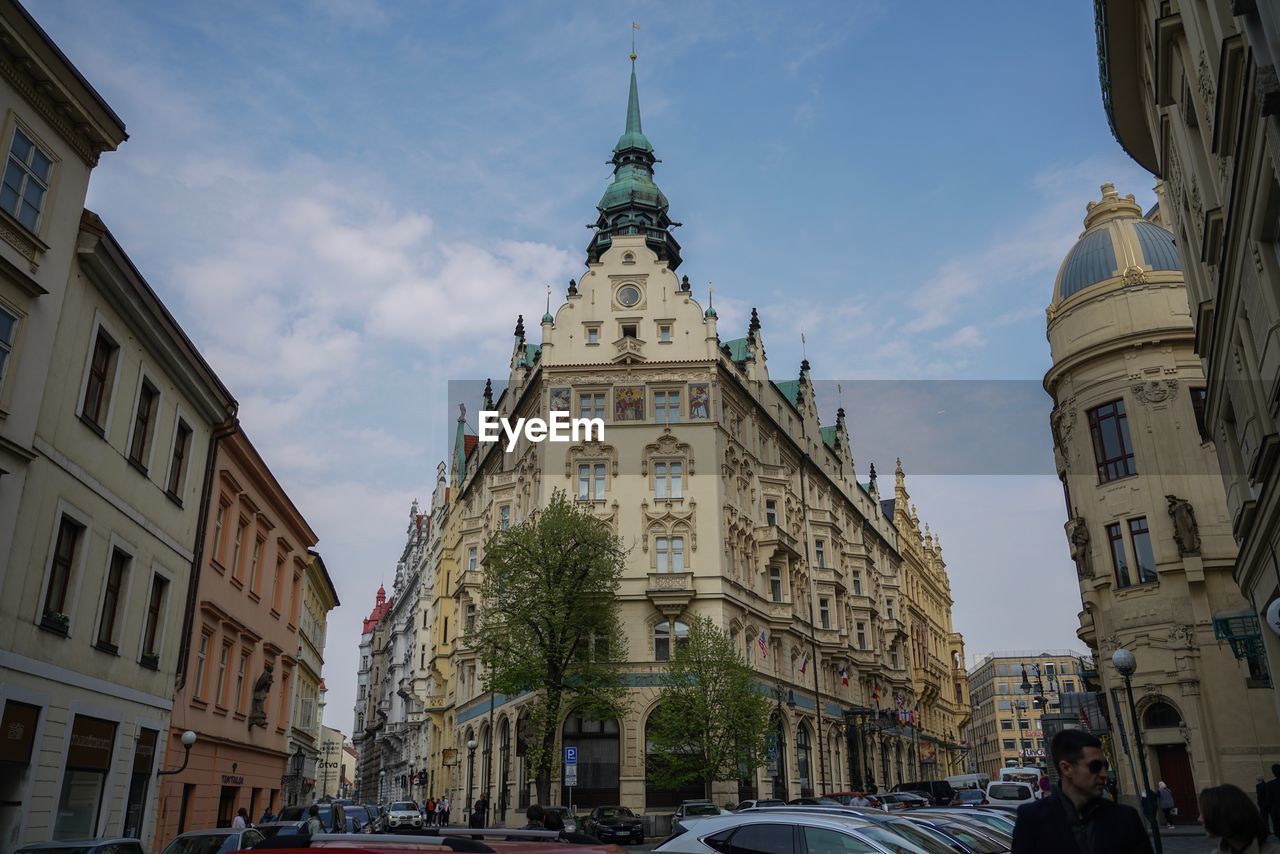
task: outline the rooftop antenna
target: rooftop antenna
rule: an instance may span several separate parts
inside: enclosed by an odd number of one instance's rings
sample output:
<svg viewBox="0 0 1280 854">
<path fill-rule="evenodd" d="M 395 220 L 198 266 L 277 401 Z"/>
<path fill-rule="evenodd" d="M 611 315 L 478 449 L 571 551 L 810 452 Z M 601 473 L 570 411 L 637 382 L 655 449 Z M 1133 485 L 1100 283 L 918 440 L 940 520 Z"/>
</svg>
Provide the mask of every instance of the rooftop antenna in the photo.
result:
<svg viewBox="0 0 1280 854">
<path fill-rule="evenodd" d="M 709 279 L 708 286 L 708 307 L 709 309 L 713 308 L 713 296 L 714 290 L 712 284 Z"/>
<path fill-rule="evenodd" d="M 805 336 L 803 328 L 800 333 L 801 340 L 802 346 L 802 358 L 807 360 L 807 353 Z"/>
<path fill-rule="evenodd" d="M 551 288 L 550 283 L 546 287 L 546 313 L 550 315 L 549 308 L 550 304 Z"/>
</svg>

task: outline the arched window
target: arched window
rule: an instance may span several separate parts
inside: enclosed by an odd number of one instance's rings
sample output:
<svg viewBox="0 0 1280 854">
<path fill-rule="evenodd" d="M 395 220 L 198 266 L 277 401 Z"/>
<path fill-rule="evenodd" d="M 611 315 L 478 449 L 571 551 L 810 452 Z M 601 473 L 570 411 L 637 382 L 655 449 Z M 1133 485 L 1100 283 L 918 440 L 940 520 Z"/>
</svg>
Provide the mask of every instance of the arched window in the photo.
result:
<svg viewBox="0 0 1280 854">
<path fill-rule="evenodd" d="M 486 724 L 481 733 L 481 791 L 488 796 L 490 792 L 491 780 L 491 750 L 492 744 L 491 731 Z"/>
<path fill-rule="evenodd" d="M 832 789 L 842 789 L 845 787 L 841 784 L 843 765 L 841 758 L 841 749 L 840 736 L 837 729 L 833 728 L 829 732 L 828 741 L 831 747 L 830 754 L 830 765 L 829 772 Z"/>
<path fill-rule="evenodd" d="M 673 651 L 673 639 L 676 649 L 685 646 L 688 641 L 688 625 L 680 621 L 671 622 L 663 621 L 654 626 L 654 648 L 656 661 L 665 661 L 669 660 Z"/>
<path fill-rule="evenodd" d="M 796 738 L 797 767 L 801 797 L 810 797 L 813 793 L 811 770 L 811 746 L 808 726 L 802 723 L 797 729 Z"/>
<path fill-rule="evenodd" d="M 904 775 L 903 752 L 902 744 L 900 742 L 895 745 L 894 755 L 895 761 L 895 768 L 897 775 L 897 782 L 900 783 L 904 782 Z"/>
<path fill-rule="evenodd" d="M 1165 702 L 1156 702 L 1147 708 L 1143 716 L 1144 727 L 1148 729 L 1178 727 L 1182 722 L 1181 716 L 1173 706 Z"/>
<path fill-rule="evenodd" d="M 516 723 L 516 753 L 518 788 L 518 794 L 516 806 L 520 809 L 528 807 L 531 802 L 529 770 L 527 755 L 527 742 L 532 724 L 528 716 L 522 712 Z"/>
</svg>

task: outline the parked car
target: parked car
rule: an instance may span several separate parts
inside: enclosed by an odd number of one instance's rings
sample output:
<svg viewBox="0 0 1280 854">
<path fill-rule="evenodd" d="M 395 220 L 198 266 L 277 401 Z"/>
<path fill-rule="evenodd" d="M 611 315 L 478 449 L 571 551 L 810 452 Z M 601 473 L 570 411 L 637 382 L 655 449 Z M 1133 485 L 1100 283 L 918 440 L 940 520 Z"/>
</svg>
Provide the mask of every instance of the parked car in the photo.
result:
<svg viewBox="0 0 1280 854">
<path fill-rule="evenodd" d="M 263 841 L 264 835 L 252 828 L 237 829 L 221 828 L 219 829 L 191 831 L 178 835 L 164 847 L 162 854 L 229 854 L 240 850 L 251 849 Z"/>
<path fill-rule="evenodd" d="M 776 812 L 791 812 L 801 810 L 819 815 L 834 816 L 842 815 L 854 817 L 886 828 L 928 854 L 955 854 L 958 850 L 962 854 L 975 854 L 956 845 L 953 839 L 940 832 L 912 823 L 900 814 L 887 814 L 869 807 L 831 807 L 827 806 L 797 807 L 787 806 Z"/>
<path fill-rule="evenodd" d="M 733 841 L 736 836 L 746 841 L 742 850 L 775 852 L 812 851 L 868 851 L 880 854 L 925 854 L 922 850 L 889 830 L 864 819 L 845 815 L 825 815 L 801 809 L 787 809 L 785 815 L 772 809 L 701 818 L 684 832 L 667 839 L 654 851 L 675 854 L 711 854 L 734 849 Z"/>
<path fill-rule="evenodd" d="M 984 791 L 977 789 L 961 789 L 956 791 L 955 795 L 950 804 L 952 806 L 979 806 L 984 805 L 988 802 Z"/>
<path fill-rule="evenodd" d="M 402 830 L 421 829 L 424 824 L 418 804 L 413 801 L 398 801 L 392 803 L 388 809 L 385 824 L 385 830 L 392 832 Z"/>
<path fill-rule="evenodd" d="M 381 832 L 383 829 L 385 815 L 383 811 L 377 804 L 367 803 L 363 805 L 368 812 L 373 823 L 373 828 L 372 832 Z"/>
<path fill-rule="evenodd" d="M 924 811 L 912 811 L 904 816 L 907 820 L 925 824 L 956 839 L 965 846 L 978 854 L 999 854 L 1010 851 L 1012 847 L 1012 837 L 997 830 L 963 820 L 963 815 L 950 816 L 939 814 L 930 814 Z"/>
<path fill-rule="evenodd" d="M 1002 781 L 989 784 L 986 793 L 988 802 L 992 804 L 1017 805 L 1032 801 L 1036 797 L 1034 788 L 1029 783 L 1010 781 Z"/>
<path fill-rule="evenodd" d="M 565 806 L 543 806 L 544 814 L 555 813 L 559 814 L 564 824 L 564 831 L 568 833 L 579 833 L 581 824 L 577 815 Z"/>
<path fill-rule="evenodd" d="M 755 800 L 747 800 L 740 803 L 734 807 L 733 811 L 738 812 L 743 810 L 756 808 L 781 806 L 785 805 L 785 801 L 778 799 L 759 799 Z"/>
<path fill-rule="evenodd" d="M 988 828 L 1000 834 L 1011 836 L 1016 820 L 1015 815 L 1003 810 L 989 809 L 985 808 L 923 810 L 918 813 L 927 817 L 935 814 L 940 818 L 951 820 L 957 820 L 977 827 L 981 829 Z"/>
<path fill-rule="evenodd" d="M 310 805 L 293 805 L 283 807 L 276 817 L 276 821 L 297 821 L 306 822 L 310 817 Z M 327 803 L 317 803 L 318 817 L 325 832 L 341 831 L 343 828 L 336 828 L 334 824 L 335 809 L 333 804 Z M 339 811 L 345 809 L 338 806 Z"/>
<path fill-rule="evenodd" d="M 712 816 L 722 815 L 728 812 L 717 806 L 709 800 L 699 799 L 695 800 L 684 800 L 673 815 L 673 823 L 685 818 Z"/>
<path fill-rule="evenodd" d="M 830 798 L 800 797 L 788 801 L 788 805 L 795 806 L 799 805 L 804 806 L 841 806 L 840 802 Z"/>
<path fill-rule="evenodd" d="M 306 822 L 300 821 L 273 821 L 260 823 L 254 826 L 255 830 L 262 834 L 265 839 L 269 839 L 279 836 L 306 835 Z"/>
<path fill-rule="evenodd" d="M 583 832 L 599 839 L 603 842 L 624 840 L 636 844 L 644 844 L 644 833 L 642 820 L 631 809 L 621 806 L 602 806 L 594 809 L 588 816 L 583 825 Z"/>
<path fill-rule="evenodd" d="M 361 805 L 350 804 L 343 807 L 349 825 L 355 828 L 349 832 L 364 833 L 371 833 L 376 832 L 374 820 L 367 808 Z"/>
<path fill-rule="evenodd" d="M 879 809 L 883 806 L 879 796 L 872 794 L 861 792 L 838 792 L 825 796 L 845 806 L 860 806 L 854 802 L 860 798 L 866 801 L 866 805 L 872 807 Z"/>
<path fill-rule="evenodd" d="M 928 796 L 934 805 L 940 806 L 949 804 L 955 796 L 955 790 L 950 783 L 944 780 L 932 780 L 900 783 L 892 788 L 892 792 L 913 792 Z"/>
<path fill-rule="evenodd" d="M 15 849 L 15 854 L 20 851 L 24 854 L 145 854 L 141 841 L 135 838 L 113 837 L 101 838 L 39 842 L 28 843 Z"/>
<path fill-rule="evenodd" d="M 894 812 L 925 807 L 931 805 L 929 797 L 911 792 L 892 792 L 884 794 L 879 797 L 883 809 L 888 812 Z"/>
</svg>

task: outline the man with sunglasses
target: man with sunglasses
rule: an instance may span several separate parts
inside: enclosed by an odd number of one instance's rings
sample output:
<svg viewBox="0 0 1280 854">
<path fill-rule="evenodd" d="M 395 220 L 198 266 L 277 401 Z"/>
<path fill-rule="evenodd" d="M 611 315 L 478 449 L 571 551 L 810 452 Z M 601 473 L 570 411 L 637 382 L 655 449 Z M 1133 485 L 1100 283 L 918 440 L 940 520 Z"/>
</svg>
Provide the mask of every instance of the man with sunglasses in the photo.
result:
<svg viewBox="0 0 1280 854">
<path fill-rule="evenodd" d="M 1084 730 L 1070 729 L 1059 732 L 1052 740 L 1050 753 L 1061 784 L 1049 796 L 1018 808 L 1011 854 L 1150 854 L 1152 848 L 1137 810 L 1102 797 L 1108 780 L 1108 764 L 1097 738 Z"/>
</svg>

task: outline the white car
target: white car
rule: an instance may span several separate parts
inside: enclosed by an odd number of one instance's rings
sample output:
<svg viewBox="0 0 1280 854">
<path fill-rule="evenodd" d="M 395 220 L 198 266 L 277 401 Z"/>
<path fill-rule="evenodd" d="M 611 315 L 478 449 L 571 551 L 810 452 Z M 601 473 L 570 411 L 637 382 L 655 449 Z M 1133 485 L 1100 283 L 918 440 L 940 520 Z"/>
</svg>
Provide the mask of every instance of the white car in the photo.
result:
<svg viewBox="0 0 1280 854">
<path fill-rule="evenodd" d="M 422 829 L 423 822 L 419 806 L 413 801 L 392 802 L 388 810 L 385 825 L 387 831 L 393 831 L 415 829 Z"/>
<path fill-rule="evenodd" d="M 988 786 L 986 792 L 989 805 L 1019 806 L 1035 799 L 1036 795 L 1035 791 L 1029 783 L 1009 781 L 992 782 Z"/>
<path fill-rule="evenodd" d="M 924 854 L 922 850 L 888 829 L 852 816 L 828 816 L 803 812 L 798 809 L 794 812 L 751 812 L 698 818 L 685 832 L 662 843 L 654 851 L 675 854 L 711 854 L 731 850 L 765 851 L 790 853 L 802 849 L 797 844 L 797 832 L 809 851 L 834 851 Z M 741 849 L 733 845 L 734 836 L 738 838 Z"/>
</svg>

